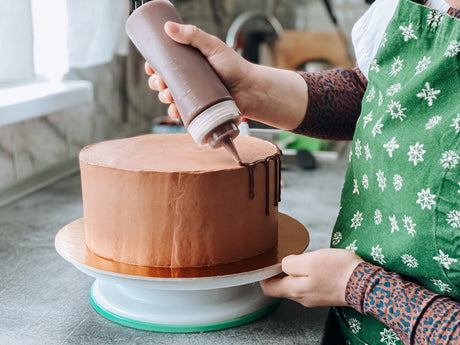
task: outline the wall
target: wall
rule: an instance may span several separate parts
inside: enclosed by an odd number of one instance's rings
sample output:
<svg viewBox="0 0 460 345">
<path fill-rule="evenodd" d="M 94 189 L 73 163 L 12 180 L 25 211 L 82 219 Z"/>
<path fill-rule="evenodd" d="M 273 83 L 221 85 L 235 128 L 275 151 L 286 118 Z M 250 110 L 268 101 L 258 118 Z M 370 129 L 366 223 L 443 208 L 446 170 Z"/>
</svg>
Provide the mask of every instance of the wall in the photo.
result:
<svg viewBox="0 0 460 345">
<path fill-rule="evenodd" d="M 86 104 L 33 119 L 6 126 L 0 127 L 0 191 L 16 185 L 31 177 L 48 169 L 50 174 L 61 165 L 74 161 L 81 148 L 91 143 L 111 138 L 127 136 L 147 131 L 152 117 L 162 106 L 158 104 L 147 115 L 145 111 L 131 111 L 128 118 L 124 113 L 126 104 L 123 95 L 123 58 L 115 58 L 111 63 L 87 69 L 71 71 L 66 78 L 91 80 L 94 87 L 94 103 Z"/>
<path fill-rule="evenodd" d="M 331 31 L 335 30 L 333 23 L 328 14 L 323 1 L 317 0 L 305 0 L 298 6 L 295 15 L 295 27 L 300 30 L 310 30 L 315 31 L 319 30 L 324 31 Z M 351 31 L 353 25 L 365 11 L 368 7 L 364 0 L 330 0 L 333 11 L 341 30 L 345 35 L 348 40 L 350 55 L 353 56 L 353 50 L 351 42 Z"/>
</svg>

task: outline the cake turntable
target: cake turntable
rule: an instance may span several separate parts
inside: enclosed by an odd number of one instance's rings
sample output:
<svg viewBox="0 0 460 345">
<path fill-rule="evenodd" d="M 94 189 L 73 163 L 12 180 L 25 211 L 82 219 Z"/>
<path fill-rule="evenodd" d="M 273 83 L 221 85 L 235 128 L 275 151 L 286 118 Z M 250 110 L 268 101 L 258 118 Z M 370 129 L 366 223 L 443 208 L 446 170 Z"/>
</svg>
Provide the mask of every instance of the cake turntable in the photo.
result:
<svg viewBox="0 0 460 345">
<path fill-rule="evenodd" d="M 98 256 L 88 250 L 85 244 L 84 224 L 82 217 L 67 225 L 58 232 L 55 239 L 56 250 L 62 257 L 84 273 L 96 279 L 91 288 L 89 298 L 92 305 L 97 312 L 108 319 L 123 325 L 135 328 L 160 332 L 199 332 L 216 330 L 240 325 L 264 316 L 279 305 L 279 300 L 264 296 L 258 282 L 281 273 L 281 259 L 289 254 L 301 254 L 309 244 L 309 234 L 305 227 L 292 217 L 279 213 L 278 243 L 276 248 L 256 257 L 229 264 L 207 267 L 173 268 L 137 266 L 108 260 Z"/>
</svg>

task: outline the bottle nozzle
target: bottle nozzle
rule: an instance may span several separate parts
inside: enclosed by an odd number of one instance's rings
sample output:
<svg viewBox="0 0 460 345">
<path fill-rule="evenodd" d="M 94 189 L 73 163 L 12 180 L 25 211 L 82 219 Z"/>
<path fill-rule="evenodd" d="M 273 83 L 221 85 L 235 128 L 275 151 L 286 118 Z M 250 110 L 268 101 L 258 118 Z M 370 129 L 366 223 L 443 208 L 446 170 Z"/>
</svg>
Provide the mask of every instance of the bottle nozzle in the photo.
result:
<svg viewBox="0 0 460 345">
<path fill-rule="evenodd" d="M 241 163 L 241 159 L 239 155 L 233 142 L 233 139 L 238 136 L 239 130 L 235 123 L 231 120 L 222 124 L 214 129 L 208 136 L 206 140 L 210 147 L 214 149 L 219 147 L 224 146 L 227 151 L 231 154 L 235 161 L 239 164 Z"/>
<path fill-rule="evenodd" d="M 231 137 L 232 136 L 226 135 L 222 140 L 222 146 L 224 146 L 226 150 L 230 153 L 235 161 L 239 164 L 241 164 L 241 159 L 235 146 Z"/>
</svg>

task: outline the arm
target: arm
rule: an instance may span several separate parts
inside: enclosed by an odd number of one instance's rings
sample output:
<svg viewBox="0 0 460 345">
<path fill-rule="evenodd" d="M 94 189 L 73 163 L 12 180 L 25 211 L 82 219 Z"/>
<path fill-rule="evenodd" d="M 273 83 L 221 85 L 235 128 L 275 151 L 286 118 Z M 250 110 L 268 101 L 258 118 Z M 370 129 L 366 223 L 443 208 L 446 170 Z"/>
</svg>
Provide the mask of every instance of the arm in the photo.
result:
<svg viewBox="0 0 460 345">
<path fill-rule="evenodd" d="M 166 33 L 174 40 L 182 44 L 190 45 L 198 49 L 207 59 L 226 86 L 243 115 L 244 116 L 277 127 L 289 130 L 297 127 L 305 115 L 307 104 L 307 86 L 303 79 L 298 73 L 250 63 L 216 37 L 205 32 L 192 25 L 183 25 L 171 22 L 167 22 L 165 26 Z M 169 90 L 161 77 L 146 63 L 146 72 L 150 75 L 149 82 L 150 88 L 159 92 L 159 98 L 162 103 L 170 104 L 167 114 L 178 119 L 179 115 Z"/>
<path fill-rule="evenodd" d="M 399 274 L 386 271 L 382 268 L 363 261 L 360 257 L 349 251 L 342 249 L 327 248 L 298 255 L 291 255 L 284 258 L 281 263 L 284 274 L 265 280 L 260 283 L 265 294 L 269 296 L 288 298 L 307 307 L 328 306 L 349 306 L 362 313 L 373 316 L 393 329 L 405 344 L 431 344 L 434 339 L 438 345 L 459 343 L 460 338 L 460 304 L 447 297 L 436 294 L 427 290 L 416 284 L 404 280 Z"/>
<path fill-rule="evenodd" d="M 200 50 L 218 74 L 228 89 L 244 116 L 279 128 L 316 137 L 332 139 L 352 139 L 354 127 L 360 112 L 361 100 L 365 90 L 366 82 L 361 80 L 359 70 L 349 70 L 341 69 L 316 73 L 299 73 L 250 63 L 216 37 L 208 34 L 192 25 L 181 25 L 169 22 L 165 26 L 165 30 L 170 37 L 180 43 L 190 45 Z M 159 97 L 161 102 L 169 104 L 168 114 L 173 117 L 179 117 L 176 107 L 169 91 L 160 76 L 153 71 L 150 66 L 146 65 L 146 72 L 151 75 L 149 79 L 149 87 L 160 92 Z"/>
<path fill-rule="evenodd" d="M 431 344 L 435 338 L 437 344 L 452 344 L 460 341 L 460 304 L 450 298 L 436 294 L 414 283 L 406 281 L 397 273 L 386 271 L 382 268 L 362 261 L 356 268 L 350 277 L 345 292 L 346 302 L 352 307 L 362 313 L 373 316 L 393 329 L 405 344 Z M 370 302 L 376 300 L 380 301 L 376 304 Z"/>
<path fill-rule="evenodd" d="M 304 118 L 298 127 L 292 131 L 296 133 L 318 138 L 337 140 L 351 140 L 354 134 L 355 126 L 361 111 L 361 102 L 367 86 L 367 81 L 365 77 L 357 67 L 353 69 L 337 69 L 319 72 L 319 73 L 301 73 L 308 86 L 308 108 Z"/>
</svg>

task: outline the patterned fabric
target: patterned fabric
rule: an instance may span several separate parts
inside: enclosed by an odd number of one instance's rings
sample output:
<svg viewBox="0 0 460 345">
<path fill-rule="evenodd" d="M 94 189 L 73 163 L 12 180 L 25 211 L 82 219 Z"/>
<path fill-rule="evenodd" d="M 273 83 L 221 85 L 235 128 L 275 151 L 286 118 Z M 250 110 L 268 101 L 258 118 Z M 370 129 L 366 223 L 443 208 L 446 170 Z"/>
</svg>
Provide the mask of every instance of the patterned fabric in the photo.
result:
<svg viewBox="0 0 460 345">
<path fill-rule="evenodd" d="M 306 80 L 308 87 L 308 105 L 307 114 L 302 122 L 293 132 L 317 138 L 335 140 L 351 140 L 355 129 L 356 123 L 360 113 L 362 97 L 365 91 L 367 85 L 367 81 L 358 68 L 352 70 L 338 69 L 314 73 L 298 72 Z"/>
<path fill-rule="evenodd" d="M 332 246 L 347 249 L 359 255 L 365 260 L 403 274 L 413 281 L 438 293 L 460 299 L 460 236 L 456 231 L 460 228 L 460 104 L 457 99 L 460 86 L 460 26 L 458 20 L 407 0 L 401 0 L 369 72 L 369 84 L 362 103 L 362 114 L 357 123 L 341 204 L 341 209 L 332 238 Z M 344 308 L 339 311 L 351 330 L 350 320 L 361 323 L 363 331 L 348 340 L 357 344 L 401 344 L 394 331 L 372 317 L 364 315 L 350 308 Z"/>
<path fill-rule="evenodd" d="M 450 8 L 447 13 L 451 16 L 455 17 L 456 18 L 460 18 L 460 10 L 452 8 Z"/>
<path fill-rule="evenodd" d="M 377 266 L 364 262 L 355 269 L 351 276 L 346 289 L 346 301 L 353 308 L 360 312 L 374 317 L 387 325 L 380 333 L 382 342 L 394 340 L 395 343 L 398 337 L 406 344 L 430 344 L 434 343 L 438 345 L 460 343 L 460 304 L 455 302 L 448 298 L 421 288 L 417 285 L 404 279 L 399 274 L 388 272 Z M 352 333 L 359 333 L 363 325 L 357 319 L 351 318 L 347 320 Z"/>
</svg>

